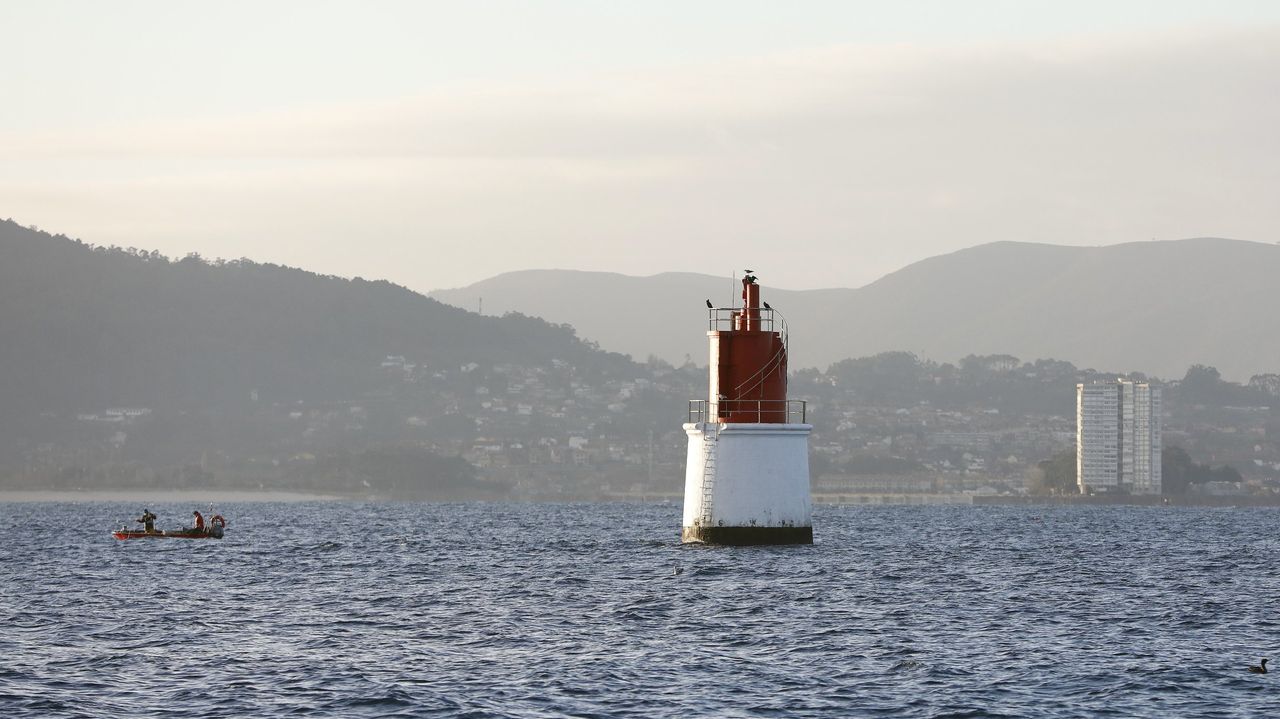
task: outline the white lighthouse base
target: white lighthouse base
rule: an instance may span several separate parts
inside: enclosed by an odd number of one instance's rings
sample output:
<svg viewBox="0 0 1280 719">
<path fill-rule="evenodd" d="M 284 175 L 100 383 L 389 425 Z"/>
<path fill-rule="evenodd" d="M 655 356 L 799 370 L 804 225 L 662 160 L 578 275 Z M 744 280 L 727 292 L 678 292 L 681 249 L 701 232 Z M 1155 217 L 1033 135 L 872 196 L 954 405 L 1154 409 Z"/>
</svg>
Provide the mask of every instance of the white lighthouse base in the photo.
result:
<svg viewBox="0 0 1280 719">
<path fill-rule="evenodd" d="M 683 516 L 682 541 L 738 545 L 781 544 L 812 544 L 812 530 L 808 451 L 809 424 L 788 424 L 690 423 L 683 425 L 689 438 Z"/>
</svg>

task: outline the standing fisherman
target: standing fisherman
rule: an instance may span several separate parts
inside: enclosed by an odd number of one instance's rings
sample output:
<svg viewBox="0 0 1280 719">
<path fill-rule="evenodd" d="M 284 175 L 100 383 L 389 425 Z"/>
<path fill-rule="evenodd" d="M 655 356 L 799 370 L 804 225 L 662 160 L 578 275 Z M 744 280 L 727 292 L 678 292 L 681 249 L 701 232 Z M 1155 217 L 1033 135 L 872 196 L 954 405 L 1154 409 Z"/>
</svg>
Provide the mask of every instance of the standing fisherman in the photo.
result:
<svg viewBox="0 0 1280 719">
<path fill-rule="evenodd" d="M 197 510 L 192 512 L 195 518 L 195 525 L 194 529 L 199 532 L 205 532 L 205 521 L 201 513 Z"/>
<path fill-rule="evenodd" d="M 141 517 L 135 521 L 143 523 L 145 532 L 149 534 L 155 532 L 154 523 L 157 517 L 147 509 L 145 509 Z"/>
</svg>

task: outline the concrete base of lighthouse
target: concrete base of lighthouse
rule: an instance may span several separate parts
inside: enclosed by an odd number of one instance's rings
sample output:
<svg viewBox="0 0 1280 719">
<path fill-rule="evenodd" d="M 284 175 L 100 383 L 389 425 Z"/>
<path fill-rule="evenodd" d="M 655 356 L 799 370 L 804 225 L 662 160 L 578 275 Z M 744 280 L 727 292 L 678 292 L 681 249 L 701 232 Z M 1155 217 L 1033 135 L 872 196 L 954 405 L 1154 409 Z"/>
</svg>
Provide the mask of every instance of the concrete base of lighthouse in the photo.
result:
<svg viewBox="0 0 1280 719">
<path fill-rule="evenodd" d="M 715 527 L 687 526 L 682 528 L 681 543 L 697 543 L 734 546 L 800 544 L 813 544 L 812 526 L 800 527 Z"/>
<path fill-rule="evenodd" d="M 806 424 L 688 423 L 683 426 L 689 438 L 683 516 L 682 541 L 729 545 L 812 544 L 812 528 L 807 441 L 813 425 Z"/>
</svg>

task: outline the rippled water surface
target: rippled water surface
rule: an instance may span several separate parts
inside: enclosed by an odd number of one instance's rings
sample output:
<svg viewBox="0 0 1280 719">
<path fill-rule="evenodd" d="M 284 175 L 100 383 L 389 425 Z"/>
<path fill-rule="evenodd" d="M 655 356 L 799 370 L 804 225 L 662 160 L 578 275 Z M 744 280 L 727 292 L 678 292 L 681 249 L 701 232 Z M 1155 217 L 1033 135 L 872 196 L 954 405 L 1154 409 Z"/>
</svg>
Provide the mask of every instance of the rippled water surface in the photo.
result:
<svg viewBox="0 0 1280 719">
<path fill-rule="evenodd" d="M 1266 655 L 1280 663 L 1280 583 L 1277 579 L 1278 511 L 1270 509 L 905 507 L 817 508 L 814 547 L 718 548 L 680 546 L 678 505 L 314 504 L 251 503 L 219 506 L 230 522 L 225 541 L 116 541 L 107 531 L 141 510 L 129 504 L 0 504 L 0 717 L 282 716 L 396 717 L 567 716 L 892 717 L 1280 716 L 1280 674 L 1254 675 L 1244 669 Z M 193 506 L 153 505 L 163 527 L 177 526 Z"/>
</svg>

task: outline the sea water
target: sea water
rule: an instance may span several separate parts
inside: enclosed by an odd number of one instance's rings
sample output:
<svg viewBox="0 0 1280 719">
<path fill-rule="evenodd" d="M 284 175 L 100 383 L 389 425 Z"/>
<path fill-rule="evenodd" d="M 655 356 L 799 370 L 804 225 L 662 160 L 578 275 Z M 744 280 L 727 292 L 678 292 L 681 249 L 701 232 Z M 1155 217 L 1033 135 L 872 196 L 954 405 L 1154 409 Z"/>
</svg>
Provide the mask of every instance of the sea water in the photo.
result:
<svg viewBox="0 0 1280 719">
<path fill-rule="evenodd" d="M 814 546 L 723 548 L 679 545 L 680 506 L 635 504 L 436 504 L 316 502 L 227 504 L 216 508 L 229 519 L 225 540 L 114 540 L 108 530 L 139 514 L 142 507 L 116 503 L 0 503 L 0 717 L 319 717 L 879 717 L 1280 716 L 1280 676 L 1246 672 L 1263 655 L 1280 662 L 1280 581 L 1277 577 L 1280 513 L 1276 509 L 1089 507 L 816 507 Z M 151 504 L 161 528 L 178 526 L 196 506 Z"/>
</svg>

